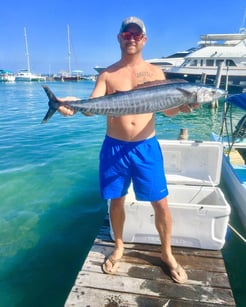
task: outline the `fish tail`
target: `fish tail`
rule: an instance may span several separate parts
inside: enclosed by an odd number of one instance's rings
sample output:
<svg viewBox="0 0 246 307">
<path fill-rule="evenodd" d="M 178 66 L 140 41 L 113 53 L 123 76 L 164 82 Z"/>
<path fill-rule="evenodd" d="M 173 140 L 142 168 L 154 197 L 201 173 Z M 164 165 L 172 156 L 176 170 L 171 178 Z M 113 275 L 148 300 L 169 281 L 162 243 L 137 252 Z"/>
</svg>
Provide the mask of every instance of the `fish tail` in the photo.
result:
<svg viewBox="0 0 246 307">
<path fill-rule="evenodd" d="M 55 95 L 53 93 L 49 88 L 48 86 L 44 85 L 43 86 L 43 87 L 49 99 L 48 104 L 49 108 L 41 123 L 43 124 L 47 122 L 53 115 L 56 112 L 57 108 L 55 107 L 57 103 L 57 99 Z"/>
</svg>

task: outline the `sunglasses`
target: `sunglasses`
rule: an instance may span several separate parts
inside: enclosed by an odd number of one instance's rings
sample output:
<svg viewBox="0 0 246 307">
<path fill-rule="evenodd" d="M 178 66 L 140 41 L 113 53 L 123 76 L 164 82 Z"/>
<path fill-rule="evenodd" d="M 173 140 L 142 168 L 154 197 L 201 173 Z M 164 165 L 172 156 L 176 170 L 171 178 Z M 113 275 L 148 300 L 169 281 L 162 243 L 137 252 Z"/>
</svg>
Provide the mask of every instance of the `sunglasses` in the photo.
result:
<svg viewBox="0 0 246 307">
<path fill-rule="evenodd" d="M 144 34 L 139 32 L 123 32 L 122 31 L 121 36 L 124 40 L 129 40 L 133 37 L 134 40 L 136 41 L 140 41 L 144 36 Z"/>
</svg>

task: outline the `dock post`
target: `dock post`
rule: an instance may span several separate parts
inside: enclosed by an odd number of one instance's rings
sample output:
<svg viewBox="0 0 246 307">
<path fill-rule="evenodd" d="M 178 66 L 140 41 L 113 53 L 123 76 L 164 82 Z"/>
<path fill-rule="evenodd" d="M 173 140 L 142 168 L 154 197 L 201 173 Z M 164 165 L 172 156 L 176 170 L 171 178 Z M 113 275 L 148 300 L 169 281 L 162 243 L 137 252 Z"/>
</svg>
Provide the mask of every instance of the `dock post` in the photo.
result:
<svg viewBox="0 0 246 307">
<path fill-rule="evenodd" d="M 188 140 L 188 129 L 186 128 L 181 128 L 180 131 L 178 138 L 178 140 Z"/>
<path fill-rule="evenodd" d="M 226 80 L 225 85 L 225 89 L 228 93 L 228 87 L 229 77 L 228 73 L 229 75 L 229 67 L 227 64 L 226 73 Z"/>
<path fill-rule="evenodd" d="M 223 62 L 220 62 L 218 65 L 217 69 L 216 80 L 215 87 L 218 88 L 220 87 L 221 79 L 222 72 L 223 66 Z M 218 99 L 217 99 L 213 101 L 211 103 L 211 108 L 218 108 Z"/>
<path fill-rule="evenodd" d="M 206 84 L 206 77 L 207 77 L 206 73 L 202 73 L 201 79 L 201 83 L 204 84 Z"/>
</svg>

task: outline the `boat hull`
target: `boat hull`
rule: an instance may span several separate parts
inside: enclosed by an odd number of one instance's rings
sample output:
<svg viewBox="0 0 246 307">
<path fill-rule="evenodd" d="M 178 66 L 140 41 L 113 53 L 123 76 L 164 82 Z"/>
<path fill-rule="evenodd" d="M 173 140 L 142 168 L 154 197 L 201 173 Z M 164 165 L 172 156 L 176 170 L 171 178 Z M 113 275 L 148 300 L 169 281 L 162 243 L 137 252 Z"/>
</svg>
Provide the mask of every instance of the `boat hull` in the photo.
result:
<svg viewBox="0 0 246 307">
<path fill-rule="evenodd" d="M 15 81 L 23 81 L 27 82 L 38 81 L 46 81 L 46 78 L 40 77 L 16 77 Z"/>
<path fill-rule="evenodd" d="M 20 70 L 15 77 L 15 81 L 24 81 L 28 82 L 33 81 L 46 81 L 46 77 L 40 75 L 34 74 L 27 70 Z"/>
<path fill-rule="evenodd" d="M 15 80 L 15 76 L 0 76 L 0 82 L 14 82 Z"/>
<path fill-rule="evenodd" d="M 83 79 L 79 76 L 72 76 L 68 77 L 70 76 L 62 77 L 58 76 L 57 78 L 56 75 L 53 79 L 56 81 L 62 81 L 60 82 L 69 81 L 79 81 Z"/>
<path fill-rule="evenodd" d="M 221 175 L 222 181 L 231 203 L 237 213 L 242 224 L 245 230 L 246 230 L 246 164 L 233 165 L 230 160 L 230 159 L 227 155 L 223 154 L 222 163 Z M 219 141 L 224 143 L 224 141 L 218 134 L 212 133 L 210 138 L 214 141 Z M 237 144 L 238 148 L 246 148 L 243 144 L 241 147 Z M 241 173 L 241 176 L 237 175 L 237 171 Z"/>
<path fill-rule="evenodd" d="M 237 176 L 235 171 L 229 160 L 229 158 L 224 155 L 223 157 L 222 166 L 222 176 L 223 182 L 230 198 L 232 206 L 234 207 L 238 214 L 240 220 L 245 230 L 246 230 L 246 183 L 241 183 L 238 176 Z M 246 169 L 245 165 L 241 167 L 244 167 L 244 172 L 246 172 Z"/>
</svg>

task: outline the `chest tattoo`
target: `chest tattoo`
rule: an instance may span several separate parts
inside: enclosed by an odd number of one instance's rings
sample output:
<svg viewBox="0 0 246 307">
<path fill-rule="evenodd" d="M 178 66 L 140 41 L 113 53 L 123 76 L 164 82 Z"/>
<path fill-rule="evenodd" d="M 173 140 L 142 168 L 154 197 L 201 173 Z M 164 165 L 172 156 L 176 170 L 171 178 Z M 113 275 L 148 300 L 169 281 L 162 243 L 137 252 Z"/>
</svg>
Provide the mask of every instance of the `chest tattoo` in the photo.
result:
<svg viewBox="0 0 246 307">
<path fill-rule="evenodd" d="M 138 71 L 140 72 L 136 72 L 135 77 L 136 75 L 136 78 L 142 82 L 145 82 L 151 80 L 153 76 L 153 74 L 147 71 Z"/>
</svg>

